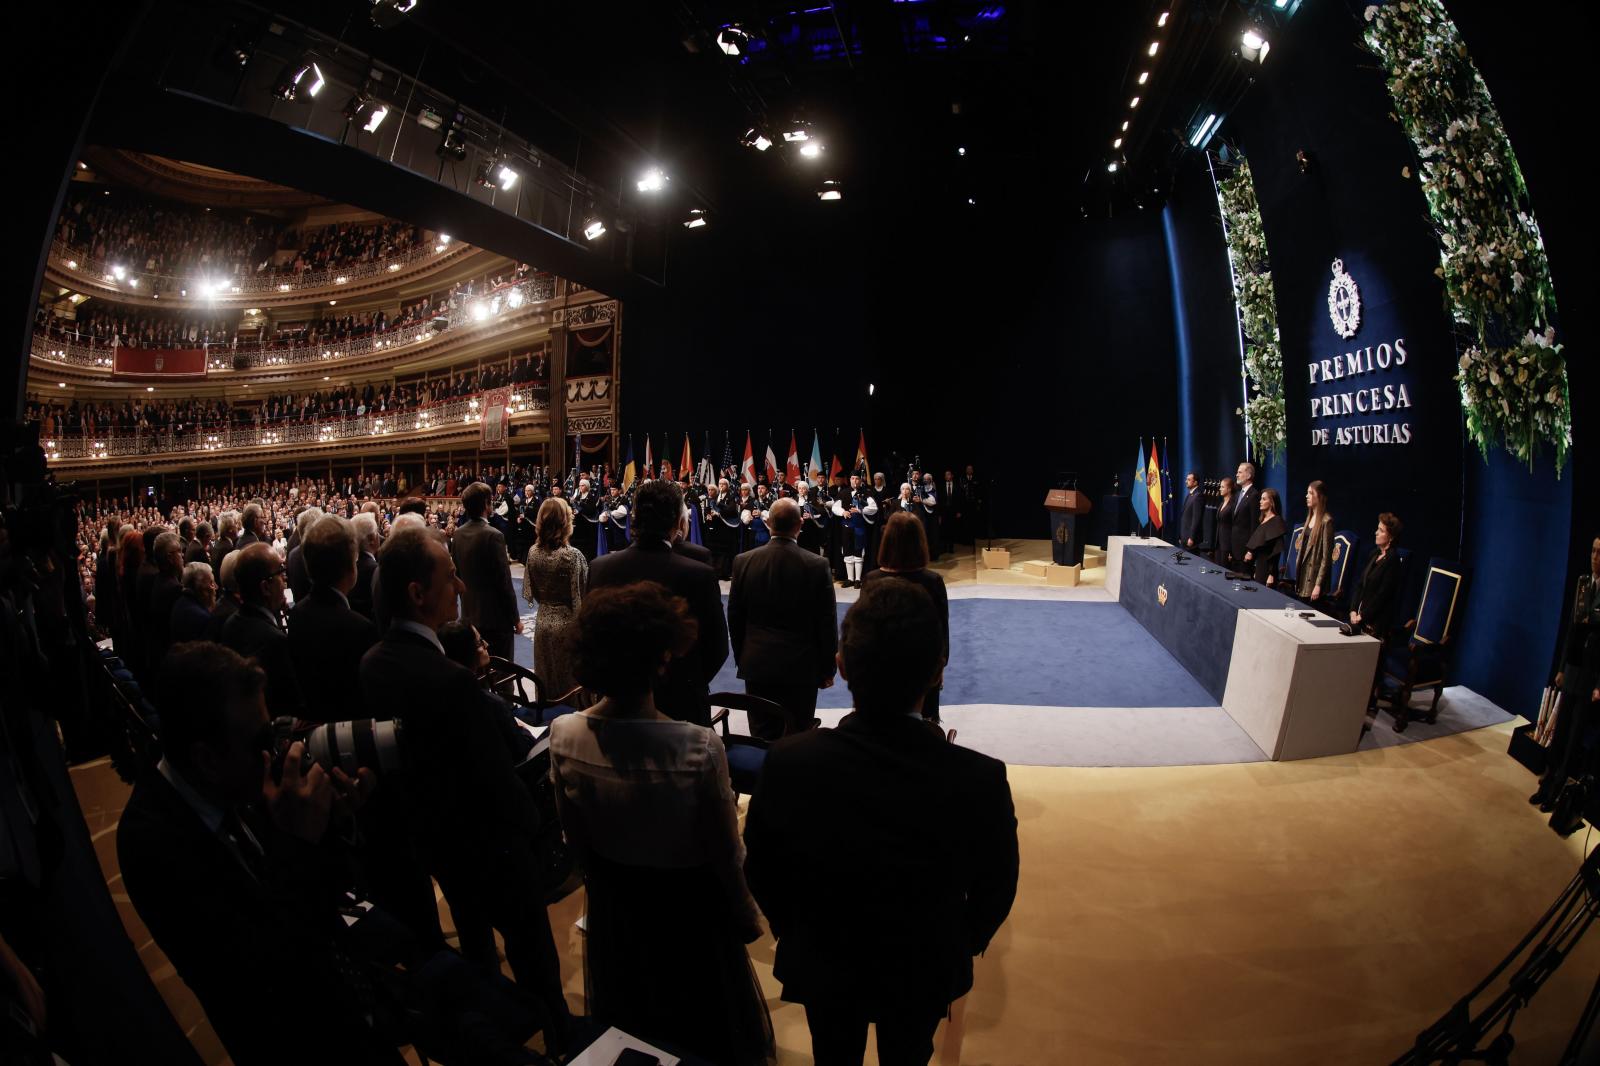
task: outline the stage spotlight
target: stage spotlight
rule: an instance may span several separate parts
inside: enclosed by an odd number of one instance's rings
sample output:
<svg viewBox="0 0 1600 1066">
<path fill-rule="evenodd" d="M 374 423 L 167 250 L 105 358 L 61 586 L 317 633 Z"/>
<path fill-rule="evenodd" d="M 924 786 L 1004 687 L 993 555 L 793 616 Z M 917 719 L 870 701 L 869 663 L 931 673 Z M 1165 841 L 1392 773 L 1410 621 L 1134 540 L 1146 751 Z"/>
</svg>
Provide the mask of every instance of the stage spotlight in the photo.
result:
<svg viewBox="0 0 1600 1066">
<path fill-rule="evenodd" d="M 485 302 L 481 300 L 474 303 L 471 309 L 471 316 L 474 321 L 479 322 L 485 321 L 489 317 L 490 311 L 489 305 Z"/>
<path fill-rule="evenodd" d="M 808 158 L 815 158 L 819 157 L 823 150 L 823 145 L 819 142 L 813 140 L 807 142 L 801 146 L 800 151 L 801 155 Z"/>
<path fill-rule="evenodd" d="M 741 137 L 740 142 L 743 146 L 753 148 L 759 151 L 766 152 L 774 143 L 756 128 L 751 128 Z"/>
<path fill-rule="evenodd" d="M 112 273 L 116 280 L 120 281 L 126 276 L 126 269 L 120 265 L 114 265 L 112 268 Z"/>
<path fill-rule="evenodd" d="M 669 178 L 658 168 L 652 167 L 643 174 L 636 184 L 638 192 L 661 192 Z"/>
<path fill-rule="evenodd" d="M 1270 50 L 1270 43 L 1258 25 L 1252 25 L 1243 32 L 1241 39 L 1241 53 L 1245 59 L 1263 64 Z"/>
<path fill-rule="evenodd" d="M 1130 109 L 1134 109 L 1138 107 L 1141 99 L 1139 96 L 1134 96 L 1131 100 L 1129 105 Z"/>
<path fill-rule="evenodd" d="M 479 184 L 485 187 L 508 191 L 514 186 L 519 177 L 518 173 L 503 161 L 496 160 L 488 163 L 480 170 L 477 180 Z"/>
<path fill-rule="evenodd" d="M 1149 71 L 1141 72 L 1137 80 L 1137 84 L 1141 85 L 1141 86 L 1147 83 L 1149 76 Z"/>
<path fill-rule="evenodd" d="M 602 222 L 597 218 L 591 218 L 584 224 L 583 234 L 586 239 L 591 242 L 597 240 L 607 232 L 606 228 Z"/>
<path fill-rule="evenodd" d="M 364 132 L 375 133 L 388 114 L 387 105 L 370 97 L 364 88 L 352 96 L 345 109 L 345 114 L 348 120 L 361 124 Z"/>
<path fill-rule="evenodd" d="M 839 201 L 843 199 L 842 184 L 835 180 L 828 180 L 823 182 L 817 193 L 819 200 L 826 201 Z"/>
<path fill-rule="evenodd" d="M 1119 170 L 1119 165 L 1115 160 L 1108 164 L 1108 172 L 1115 173 Z"/>
<path fill-rule="evenodd" d="M 458 122 L 453 121 L 447 130 L 442 141 L 436 150 L 436 154 L 443 158 L 452 158 L 458 162 L 464 161 L 467 151 Z"/>
<path fill-rule="evenodd" d="M 514 310 L 520 308 L 525 301 L 525 297 L 521 288 L 513 288 L 507 296 L 507 303 L 508 307 Z"/>
<path fill-rule="evenodd" d="M 683 224 L 685 228 L 690 229 L 702 228 L 707 225 L 707 219 L 705 211 L 699 208 L 695 208 L 690 211 L 690 216 Z"/>
<path fill-rule="evenodd" d="M 1153 57 L 1157 54 L 1159 47 L 1159 41 L 1152 41 L 1147 50 L 1147 55 Z"/>
<path fill-rule="evenodd" d="M 215 53 L 215 61 L 222 69 L 241 70 L 247 67 L 253 55 L 254 45 L 252 39 L 236 26 L 230 30 L 225 42 Z"/>
<path fill-rule="evenodd" d="M 426 129 L 437 130 L 443 126 L 443 118 L 438 112 L 428 107 L 422 107 L 417 116 L 417 123 Z"/>
<path fill-rule="evenodd" d="M 373 25 L 381 29 L 391 28 L 404 20 L 417 7 L 419 0 L 373 0 L 373 7 L 370 15 Z"/>
<path fill-rule="evenodd" d="M 730 25 L 721 29 L 718 33 L 716 39 L 719 48 L 724 54 L 736 57 L 748 50 L 749 34 L 736 25 Z"/>
<path fill-rule="evenodd" d="M 964 146 L 957 148 L 957 152 L 958 156 L 963 157 L 967 154 L 967 150 Z"/>
<path fill-rule="evenodd" d="M 309 55 L 285 66 L 274 86 L 273 95 L 286 102 L 292 102 L 298 99 L 302 90 L 309 97 L 314 98 L 321 90 L 326 82 L 318 64 Z"/>
<path fill-rule="evenodd" d="M 1122 146 L 1123 138 L 1118 138 L 1114 139 L 1113 144 L 1113 149 L 1118 149 Z"/>
<path fill-rule="evenodd" d="M 1196 130 L 1190 140 L 1191 147 L 1202 148 L 1209 138 L 1215 131 L 1215 127 L 1219 125 L 1215 113 L 1209 113 L 1205 119 Z"/>
<path fill-rule="evenodd" d="M 1168 12 L 1163 12 L 1159 17 L 1157 23 L 1158 27 L 1164 27 L 1168 21 L 1170 13 Z"/>
<path fill-rule="evenodd" d="M 809 132 L 804 128 L 798 126 L 790 130 L 784 132 L 783 138 L 786 143 L 794 143 L 803 142 L 809 139 Z"/>
</svg>

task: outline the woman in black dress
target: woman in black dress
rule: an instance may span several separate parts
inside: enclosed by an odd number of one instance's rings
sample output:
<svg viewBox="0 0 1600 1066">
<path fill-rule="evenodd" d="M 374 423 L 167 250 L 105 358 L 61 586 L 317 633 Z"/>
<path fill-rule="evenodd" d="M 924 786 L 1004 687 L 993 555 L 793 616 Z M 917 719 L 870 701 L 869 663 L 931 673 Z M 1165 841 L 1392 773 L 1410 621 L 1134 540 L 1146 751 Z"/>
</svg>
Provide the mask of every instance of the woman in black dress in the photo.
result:
<svg viewBox="0 0 1600 1066">
<path fill-rule="evenodd" d="M 1232 517 L 1237 501 L 1237 497 L 1234 480 L 1230 477 L 1223 477 L 1219 483 L 1219 491 L 1221 499 L 1216 518 L 1216 546 L 1214 550 L 1214 561 L 1226 569 L 1235 569 L 1233 546 L 1231 541 Z"/>
<path fill-rule="evenodd" d="M 878 556 L 878 568 L 868 574 L 862 583 L 863 590 L 878 580 L 903 580 L 917 585 L 929 593 L 940 616 L 943 661 L 947 663 L 949 654 L 949 612 L 947 592 L 942 577 L 928 569 L 929 549 L 923 524 L 914 513 L 902 511 L 891 515 L 882 535 Z M 939 695 L 942 684 L 942 670 L 935 686 L 926 696 L 922 710 L 923 719 L 939 723 Z"/>
<path fill-rule="evenodd" d="M 1259 504 L 1261 520 L 1246 542 L 1243 561 L 1252 565 L 1254 580 L 1270 587 L 1276 584 L 1277 569 L 1285 546 L 1287 531 L 1281 515 L 1281 506 L 1279 495 L 1275 489 L 1268 488 L 1261 491 Z"/>
</svg>

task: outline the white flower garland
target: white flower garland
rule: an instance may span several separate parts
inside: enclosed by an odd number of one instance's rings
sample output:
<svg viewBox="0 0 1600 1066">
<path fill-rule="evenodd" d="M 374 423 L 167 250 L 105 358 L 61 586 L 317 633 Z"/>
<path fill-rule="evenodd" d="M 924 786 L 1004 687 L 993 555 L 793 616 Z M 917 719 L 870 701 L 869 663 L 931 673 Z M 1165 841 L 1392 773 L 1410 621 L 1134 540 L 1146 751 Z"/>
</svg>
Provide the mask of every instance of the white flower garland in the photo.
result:
<svg viewBox="0 0 1600 1066">
<path fill-rule="evenodd" d="M 1283 389 L 1283 366 L 1272 281 L 1262 220 L 1247 159 L 1241 160 L 1231 176 L 1217 180 L 1217 191 L 1224 222 L 1238 312 L 1245 339 L 1244 372 L 1250 384 L 1250 399 L 1235 413 L 1246 417 L 1247 435 L 1256 451 L 1270 454 L 1275 462 L 1280 462 L 1287 443 L 1286 416 Z"/>
</svg>

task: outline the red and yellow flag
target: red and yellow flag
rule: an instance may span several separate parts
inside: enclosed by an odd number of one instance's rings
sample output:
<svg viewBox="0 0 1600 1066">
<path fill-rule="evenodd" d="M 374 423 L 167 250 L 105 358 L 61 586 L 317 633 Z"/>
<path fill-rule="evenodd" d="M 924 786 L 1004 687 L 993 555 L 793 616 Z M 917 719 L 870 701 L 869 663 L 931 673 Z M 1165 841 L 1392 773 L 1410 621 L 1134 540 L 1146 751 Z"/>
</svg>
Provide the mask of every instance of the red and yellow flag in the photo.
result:
<svg viewBox="0 0 1600 1066">
<path fill-rule="evenodd" d="M 1156 446 L 1152 439 L 1146 475 L 1147 488 L 1149 493 L 1149 504 L 1148 508 L 1150 523 L 1155 529 L 1160 529 L 1163 523 L 1162 506 L 1163 494 L 1161 480 L 1161 473 Z"/>
</svg>

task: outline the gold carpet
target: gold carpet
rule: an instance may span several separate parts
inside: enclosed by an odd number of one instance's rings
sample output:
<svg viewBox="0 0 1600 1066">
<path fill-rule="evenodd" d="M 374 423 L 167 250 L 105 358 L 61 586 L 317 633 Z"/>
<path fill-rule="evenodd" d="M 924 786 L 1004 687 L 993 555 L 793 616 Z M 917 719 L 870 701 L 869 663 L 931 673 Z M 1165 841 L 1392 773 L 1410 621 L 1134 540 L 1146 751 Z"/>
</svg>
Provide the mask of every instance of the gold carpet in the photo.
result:
<svg viewBox="0 0 1600 1066">
<path fill-rule="evenodd" d="M 1586 834 L 1560 841 L 1525 802 L 1534 780 L 1505 754 L 1510 724 L 1419 743 L 1314 761 L 1171 768 L 1011 768 L 1021 836 L 1021 883 L 1012 916 L 977 967 L 975 988 L 941 1028 L 935 1062 L 951 1064 L 1367 1064 L 1388 1062 L 1510 949 L 1575 873 Z M 72 771 L 102 862 L 132 938 L 166 1000 L 208 1063 L 227 1061 L 192 997 L 138 922 L 117 881 L 114 836 L 126 789 L 102 761 Z M 1517 1064 L 1554 1062 L 1600 969 L 1600 934 L 1592 934 L 1516 1021 Z M 766 937 L 750 951 L 769 995 L 782 1064 L 811 1062 L 802 1008 L 781 1002 L 770 974 L 774 943 Z M 582 1011 L 580 892 L 551 909 L 571 1004 Z"/>
</svg>

